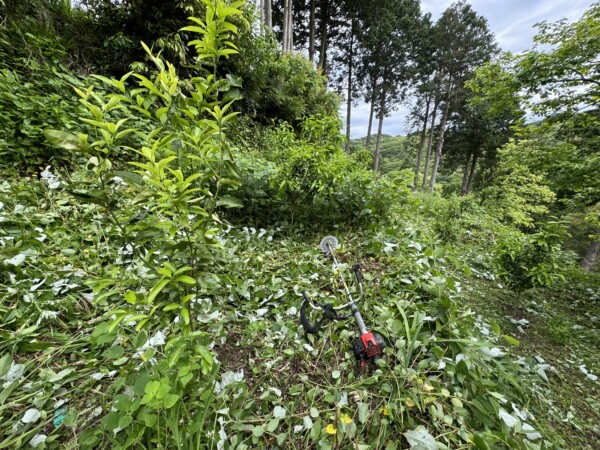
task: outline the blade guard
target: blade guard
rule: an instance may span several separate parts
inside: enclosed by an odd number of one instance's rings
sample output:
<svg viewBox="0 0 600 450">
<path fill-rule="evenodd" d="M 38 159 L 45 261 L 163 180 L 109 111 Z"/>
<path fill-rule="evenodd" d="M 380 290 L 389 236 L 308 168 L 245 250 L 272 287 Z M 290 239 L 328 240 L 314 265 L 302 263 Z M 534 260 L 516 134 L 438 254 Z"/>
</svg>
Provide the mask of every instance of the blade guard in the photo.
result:
<svg viewBox="0 0 600 450">
<path fill-rule="evenodd" d="M 327 256 L 331 256 L 332 249 L 333 250 L 335 250 L 338 245 L 338 239 L 334 236 L 325 236 L 320 242 L 319 247 L 322 252 Z"/>
</svg>

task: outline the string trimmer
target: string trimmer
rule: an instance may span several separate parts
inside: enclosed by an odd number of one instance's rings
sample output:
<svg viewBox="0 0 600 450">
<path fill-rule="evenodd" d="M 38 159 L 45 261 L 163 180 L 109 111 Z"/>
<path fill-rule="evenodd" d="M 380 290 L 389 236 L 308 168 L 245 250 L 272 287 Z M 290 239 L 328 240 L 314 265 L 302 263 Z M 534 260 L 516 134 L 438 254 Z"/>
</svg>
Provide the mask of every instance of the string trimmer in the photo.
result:
<svg viewBox="0 0 600 450">
<path fill-rule="evenodd" d="M 385 342 L 379 334 L 368 331 L 356 303 L 362 298 L 364 294 L 362 282 L 363 278 L 362 273 L 358 264 L 353 264 L 352 269 L 359 287 L 360 295 L 354 299 L 340 269 L 340 266 L 335 255 L 335 249 L 338 244 L 338 240 L 333 236 L 327 236 L 320 241 L 320 248 L 326 256 L 332 258 L 334 272 L 339 275 L 345 294 L 348 298 L 348 302 L 340 306 L 334 306 L 330 304 L 315 304 L 310 298 L 306 292 L 302 291 L 304 299 L 300 313 L 300 321 L 304 329 L 308 333 L 317 333 L 321 327 L 325 319 L 332 320 L 343 320 L 350 316 L 337 315 L 337 311 L 349 308 L 356 321 L 360 332 L 360 336 L 354 343 L 353 348 L 353 352 L 357 360 L 363 365 L 367 363 L 373 364 L 375 361 L 383 356 L 383 350 L 386 346 Z M 311 325 L 307 316 L 307 305 L 315 310 L 319 310 L 323 312 L 323 317 L 315 325 Z"/>
</svg>

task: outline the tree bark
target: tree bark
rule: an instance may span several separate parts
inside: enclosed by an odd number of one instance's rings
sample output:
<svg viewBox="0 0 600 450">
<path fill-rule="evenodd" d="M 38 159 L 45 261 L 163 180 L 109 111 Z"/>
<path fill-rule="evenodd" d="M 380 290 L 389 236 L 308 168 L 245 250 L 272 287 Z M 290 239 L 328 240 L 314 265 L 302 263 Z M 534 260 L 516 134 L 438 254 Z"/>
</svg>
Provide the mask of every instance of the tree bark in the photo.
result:
<svg viewBox="0 0 600 450">
<path fill-rule="evenodd" d="M 374 166 L 373 170 L 377 173 L 379 170 L 379 165 L 381 145 L 382 129 L 383 121 L 384 117 L 385 95 L 385 90 L 382 90 L 381 95 L 380 101 L 378 118 L 379 120 L 377 137 L 374 161 Z"/>
<path fill-rule="evenodd" d="M 432 117 L 426 155 L 424 166 L 424 172 L 421 189 L 424 191 L 427 183 L 427 178 L 430 158 L 433 141 L 437 111 L 439 104 L 437 96 L 434 101 L 434 105 L 432 113 Z"/>
<path fill-rule="evenodd" d="M 374 113 L 375 103 L 376 99 L 375 92 L 375 88 L 373 87 L 371 99 L 370 115 L 369 116 L 368 131 L 367 135 L 366 144 L 367 149 L 371 148 L 370 147 L 370 144 L 372 132 L 372 128 Z"/>
<path fill-rule="evenodd" d="M 354 20 L 353 18 L 351 23 L 350 38 L 350 43 L 348 61 L 348 76 L 347 99 L 346 129 L 346 153 L 350 153 L 351 112 L 352 102 L 352 81 L 353 59 L 353 51 L 354 29 Z"/>
<path fill-rule="evenodd" d="M 264 11 L 265 25 L 268 31 L 272 31 L 272 12 L 271 1 L 273 0 L 264 0 Z"/>
<path fill-rule="evenodd" d="M 433 193 L 436 181 L 437 174 L 440 162 L 442 155 L 444 140 L 445 130 L 449 111 L 450 99 L 450 90 L 448 89 L 445 100 L 445 104 L 442 119 L 440 126 L 440 130 L 438 138 L 437 147 L 434 161 L 432 169 L 432 173 L 429 185 L 429 189 L 431 193 Z"/>
<path fill-rule="evenodd" d="M 292 11 L 293 4 L 293 0 L 285 0 L 284 3 L 283 31 L 283 37 L 282 42 L 283 52 L 288 53 L 292 52 L 293 48 L 293 9 Z"/>
<path fill-rule="evenodd" d="M 472 182 L 474 177 L 475 169 L 476 171 L 477 160 L 479 155 L 477 151 L 473 154 L 473 159 L 472 161 L 466 188 L 466 192 L 465 195 L 468 195 L 471 191 Z"/>
<path fill-rule="evenodd" d="M 282 49 L 285 54 L 288 48 L 288 28 L 289 22 L 288 17 L 290 4 L 292 0 L 284 0 L 284 8 L 283 15 L 282 32 L 283 30 L 282 39 Z"/>
<path fill-rule="evenodd" d="M 472 153 L 468 153 L 466 157 L 465 166 L 464 165 L 463 175 L 460 194 L 462 196 L 466 195 L 469 176 L 469 170 L 471 162 L 472 157 Z"/>
<path fill-rule="evenodd" d="M 310 0 L 310 4 L 309 27 L 309 58 L 311 62 L 314 62 L 315 46 L 315 6 L 316 0 Z"/>
<path fill-rule="evenodd" d="M 293 0 L 289 0 L 288 24 L 288 52 L 293 52 L 294 38 L 293 14 Z"/>
<path fill-rule="evenodd" d="M 265 23 L 265 0 L 259 0 L 259 11 L 262 22 Z"/>
<path fill-rule="evenodd" d="M 321 9 L 320 36 L 321 40 L 319 61 L 318 68 L 320 68 L 324 75 L 327 73 L 327 46 L 328 48 L 327 32 L 329 15 L 328 6 L 328 0 L 321 0 Z"/>
<path fill-rule="evenodd" d="M 415 171 L 414 183 L 413 188 L 413 192 L 417 192 L 417 186 L 419 179 L 421 162 L 422 156 L 422 152 L 425 140 L 426 133 L 429 116 L 429 112 L 431 100 L 431 96 L 427 95 L 426 100 L 426 108 L 425 115 L 423 121 L 423 125 L 421 133 L 419 146 L 418 151 L 417 161 Z"/>
<path fill-rule="evenodd" d="M 584 270 L 589 271 L 595 266 L 598 254 L 600 250 L 600 242 L 597 238 L 599 233 L 597 233 L 594 235 L 596 239 L 592 240 L 589 246 L 585 256 L 581 262 L 581 266 Z"/>
</svg>

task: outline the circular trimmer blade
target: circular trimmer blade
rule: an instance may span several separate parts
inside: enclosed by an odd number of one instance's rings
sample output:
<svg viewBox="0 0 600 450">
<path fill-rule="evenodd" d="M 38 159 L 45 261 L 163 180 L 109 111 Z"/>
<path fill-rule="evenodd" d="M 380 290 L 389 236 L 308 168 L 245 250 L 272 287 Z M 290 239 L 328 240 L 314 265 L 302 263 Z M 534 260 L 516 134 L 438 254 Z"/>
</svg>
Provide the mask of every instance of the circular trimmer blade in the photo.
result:
<svg viewBox="0 0 600 450">
<path fill-rule="evenodd" d="M 338 244 L 338 239 L 334 236 L 325 236 L 321 241 L 319 246 L 321 250 L 322 251 L 328 256 L 330 256 L 333 249 L 334 250 L 335 250 Z"/>
</svg>

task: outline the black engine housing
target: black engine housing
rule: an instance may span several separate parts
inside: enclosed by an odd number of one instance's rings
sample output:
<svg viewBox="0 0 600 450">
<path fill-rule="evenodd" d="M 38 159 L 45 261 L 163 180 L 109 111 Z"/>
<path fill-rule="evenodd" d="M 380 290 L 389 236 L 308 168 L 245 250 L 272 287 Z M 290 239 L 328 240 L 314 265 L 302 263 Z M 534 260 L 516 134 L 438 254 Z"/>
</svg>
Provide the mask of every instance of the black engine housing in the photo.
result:
<svg viewBox="0 0 600 450">
<path fill-rule="evenodd" d="M 353 347 L 353 352 L 356 359 L 362 362 L 367 362 L 372 364 L 383 356 L 383 349 L 387 346 L 381 335 L 377 333 L 372 333 L 374 339 L 377 345 L 377 348 L 372 348 L 368 351 L 363 342 L 362 338 L 360 337 L 354 342 Z"/>
</svg>

